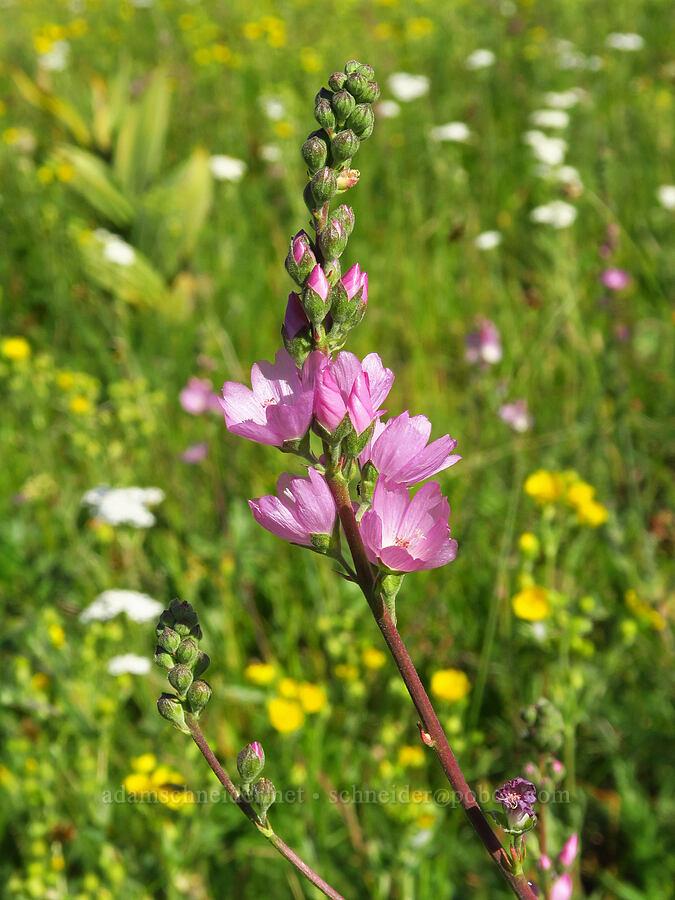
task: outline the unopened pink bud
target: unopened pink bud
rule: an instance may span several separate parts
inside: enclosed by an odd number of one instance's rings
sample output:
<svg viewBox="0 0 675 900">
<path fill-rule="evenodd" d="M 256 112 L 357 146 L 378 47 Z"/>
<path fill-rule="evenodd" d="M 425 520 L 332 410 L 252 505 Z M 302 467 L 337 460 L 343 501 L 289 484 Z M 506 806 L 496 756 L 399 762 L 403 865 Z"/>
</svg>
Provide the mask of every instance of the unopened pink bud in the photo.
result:
<svg viewBox="0 0 675 900">
<path fill-rule="evenodd" d="M 564 866 L 569 867 L 573 864 L 578 852 L 579 842 L 578 835 L 574 832 L 568 839 L 564 845 L 558 857 L 559 860 Z"/>
<path fill-rule="evenodd" d="M 317 264 L 313 269 L 306 282 L 306 286 L 312 289 L 321 299 L 325 303 L 328 297 L 330 287 L 324 272 L 321 266 Z"/>
<path fill-rule="evenodd" d="M 330 432 L 334 431 L 342 421 L 347 412 L 347 408 L 335 379 L 329 369 L 324 369 L 317 379 L 315 388 L 314 411 L 319 422 Z"/>
<path fill-rule="evenodd" d="M 374 418 L 374 413 L 370 393 L 368 377 L 366 373 L 362 373 L 357 376 L 354 382 L 348 401 L 347 406 L 351 421 L 358 436 L 361 434 L 369 427 Z"/>
<path fill-rule="evenodd" d="M 538 862 L 539 868 L 545 871 L 550 870 L 552 865 L 551 859 L 546 854 L 542 854 Z"/>
<path fill-rule="evenodd" d="M 549 896 L 551 900 L 569 900 L 572 896 L 573 886 L 571 877 L 569 873 L 565 873 L 553 882 Z"/>
<path fill-rule="evenodd" d="M 556 759 L 551 760 L 551 766 L 553 773 L 557 776 L 563 775 L 565 768 L 562 762 Z"/>
</svg>

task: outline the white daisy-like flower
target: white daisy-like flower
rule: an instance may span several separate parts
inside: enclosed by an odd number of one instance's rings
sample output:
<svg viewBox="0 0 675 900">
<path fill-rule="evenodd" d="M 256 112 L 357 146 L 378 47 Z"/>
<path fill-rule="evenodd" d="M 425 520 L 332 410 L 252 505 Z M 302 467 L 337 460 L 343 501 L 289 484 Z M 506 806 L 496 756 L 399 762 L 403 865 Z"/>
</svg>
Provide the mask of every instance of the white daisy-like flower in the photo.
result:
<svg viewBox="0 0 675 900">
<path fill-rule="evenodd" d="M 568 109 L 576 105 L 581 98 L 582 92 L 579 88 L 561 92 L 547 92 L 543 99 L 546 106 L 556 109 Z"/>
<path fill-rule="evenodd" d="M 496 62 L 496 57 L 493 51 L 488 49 L 477 49 L 466 59 L 465 64 L 466 68 L 470 70 L 477 70 L 490 67 Z"/>
<path fill-rule="evenodd" d="M 385 100 L 380 100 L 376 107 L 376 112 L 377 116 L 387 119 L 388 118 L 394 118 L 399 116 L 400 112 L 400 105 L 394 100 Z"/>
<path fill-rule="evenodd" d="M 117 235 L 110 232 L 105 229 L 97 229 L 94 233 L 102 244 L 102 254 L 104 259 L 117 265 L 125 267 L 132 265 L 136 259 L 136 252 L 133 247 Z"/>
<path fill-rule="evenodd" d="M 395 99 L 404 102 L 409 102 L 419 98 L 427 94 L 429 90 L 430 82 L 428 77 L 424 75 L 417 75 L 404 72 L 397 72 L 389 76 L 388 81 L 388 86 Z"/>
<path fill-rule="evenodd" d="M 82 499 L 82 504 L 90 507 L 92 516 L 114 526 L 126 524 L 141 528 L 147 528 L 155 524 L 155 517 L 147 507 L 156 505 L 164 499 L 164 492 L 158 488 L 142 488 L 138 487 L 120 488 L 111 488 L 105 485 L 100 485 L 86 493 Z"/>
<path fill-rule="evenodd" d="M 554 200 L 547 204 L 536 207 L 530 212 L 530 217 L 533 222 L 540 224 L 548 224 L 557 229 L 566 228 L 573 224 L 577 215 L 577 211 L 574 206 L 562 200 Z"/>
<path fill-rule="evenodd" d="M 562 129 L 567 127 L 569 123 L 569 117 L 568 113 L 561 109 L 542 109 L 533 112 L 530 116 L 531 123 L 539 128 L 544 127 Z"/>
<path fill-rule="evenodd" d="M 532 130 L 525 133 L 524 140 L 530 145 L 535 156 L 539 161 L 547 165 L 552 166 L 560 165 L 563 161 L 567 147 L 567 143 L 564 139 L 557 137 L 550 137 L 542 132 L 537 130 Z"/>
<path fill-rule="evenodd" d="M 659 203 L 667 210 L 675 210 L 675 185 L 660 185 L 657 190 L 657 195 Z"/>
<path fill-rule="evenodd" d="M 155 620 L 163 611 L 163 605 L 146 594 L 132 590 L 112 589 L 100 593 L 89 606 L 79 614 L 82 622 L 101 621 L 107 621 L 122 613 L 126 613 L 129 618 L 137 622 L 145 622 Z"/>
<path fill-rule="evenodd" d="M 279 162 L 282 156 L 281 148 L 276 145 L 263 145 L 260 149 L 260 155 L 263 160 L 269 163 L 275 163 Z"/>
<path fill-rule="evenodd" d="M 260 104 L 265 115 L 272 121 L 279 121 L 284 117 L 285 111 L 285 106 L 283 102 L 280 98 L 272 96 L 265 96 L 260 98 Z"/>
<path fill-rule="evenodd" d="M 45 53 L 39 54 L 38 59 L 38 63 L 41 68 L 53 71 L 62 71 L 66 69 L 69 60 L 70 52 L 70 47 L 67 41 L 59 40 L 52 43 L 51 48 Z"/>
<path fill-rule="evenodd" d="M 606 46 L 612 49 L 628 52 L 638 51 L 644 47 L 644 40 L 641 35 L 634 33 L 623 33 L 613 32 L 607 36 L 605 42 Z"/>
<path fill-rule="evenodd" d="M 499 231 L 494 230 L 481 233 L 475 238 L 474 243 L 477 249 L 484 250 L 490 250 L 495 248 L 501 244 L 502 237 Z"/>
<path fill-rule="evenodd" d="M 559 183 L 573 185 L 582 186 L 581 176 L 575 167 L 568 165 L 564 165 L 558 167 L 553 170 L 553 176 Z"/>
<path fill-rule="evenodd" d="M 149 673 L 151 668 L 150 660 L 146 657 L 142 657 L 134 654 L 117 655 L 109 660 L 107 668 L 109 673 L 114 676 L 119 676 L 123 674 L 144 675 Z"/>
<path fill-rule="evenodd" d="M 430 132 L 430 136 L 433 140 L 441 142 L 466 142 L 469 138 L 471 133 L 469 127 L 463 122 L 457 121 L 452 122 L 432 128 Z"/>
<path fill-rule="evenodd" d="M 212 176 L 217 180 L 222 180 L 234 182 L 239 182 L 243 177 L 248 167 L 244 161 L 225 155 L 214 155 L 210 157 L 210 168 Z"/>
</svg>

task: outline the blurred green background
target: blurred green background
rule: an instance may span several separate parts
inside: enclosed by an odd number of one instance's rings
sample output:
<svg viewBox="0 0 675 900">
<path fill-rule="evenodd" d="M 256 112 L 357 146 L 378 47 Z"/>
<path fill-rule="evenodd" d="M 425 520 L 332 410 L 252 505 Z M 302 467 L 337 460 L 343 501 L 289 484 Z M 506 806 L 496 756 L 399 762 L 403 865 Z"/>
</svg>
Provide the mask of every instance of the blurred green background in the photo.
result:
<svg viewBox="0 0 675 900">
<path fill-rule="evenodd" d="M 373 136 L 358 152 L 361 183 L 348 195 L 357 221 L 342 267 L 358 261 L 370 276 L 369 312 L 347 347 L 361 356 L 375 350 L 397 375 L 387 408 L 424 414 L 458 440 L 463 461 L 440 475 L 461 552 L 448 568 L 408 577 L 398 600 L 399 626 L 426 684 L 436 672 L 437 708 L 470 783 L 485 792 L 545 760 L 521 726 L 520 709 L 544 695 L 562 712 L 565 735 L 553 754 L 563 762 L 569 801 L 545 809 L 546 846 L 530 841 L 531 876 L 547 887 L 534 862 L 543 848 L 554 859 L 570 832 L 582 835 L 574 872 L 574 897 L 664 899 L 673 880 L 673 777 L 666 754 L 673 741 L 670 569 L 674 530 L 668 477 L 673 275 L 673 20 L 666 0 L 443 3 L 407 0 L 272 3 L 79 0 L 3 0 L 0 33 L 0 581 L 2 648 L 0 779 L 3 895 L 14 900 L 147 900 L 316 896 L 228 804 L 189 802 L 217 782 L 189 740 L 159 719 L 154 704 L 165 683 L 161 670 L 132 674 L 152 655 L 155 611 L 97 619 L 82 614 L 104 590 L 144 592 L 164 607 L 174 595 L 195 604 L 202 620 L 214 694 L 203 727 L 227 769 L 246 741 L 261 740 L 278 790 L 304 789 L 306 800 L 273 808 L 275 829 L 348 898 L 491 898 L 507 895 L 460 811 L 432 800 L 444 783 L 434 758 L 420 752 L 415 715 L 359 591 L 334 575 L 328 562 L 275 539 L 254 524 L 246 500 L 269 491 L 292 459 L 229 435 L 218 413 L 188 414 L 178 399 L 189 378 L 246 380 L 253 361 L 273 358 L 290 282 L 282 266 L 290 236 L 307 223 L 299 146 L 311 130 L 314 93 L 351 57 L 373 64 L 383 92 Z M 80 502 L 86 491 L 100 485 L 161 488 L 153 526 L 111 525 Z M 504 357 L 494 364 L 467 362 L 464 345 L 481 315 L 496 323 Z M 408 802 L 334 803 L 329 794 L 354 788 L 407 793 Z M 602 511 L 590 525 L 567 490 L 576 479 L 591 486 Z M 168 803 L 129 802 L 128 791 L 168 783 L 185 786 Z M 518 433 L 499 415 L 500 406 L 526 399 L 533 424 Z M 206 458 L 191 465 L 180 455 L 206 443 Z"/>
</svg>

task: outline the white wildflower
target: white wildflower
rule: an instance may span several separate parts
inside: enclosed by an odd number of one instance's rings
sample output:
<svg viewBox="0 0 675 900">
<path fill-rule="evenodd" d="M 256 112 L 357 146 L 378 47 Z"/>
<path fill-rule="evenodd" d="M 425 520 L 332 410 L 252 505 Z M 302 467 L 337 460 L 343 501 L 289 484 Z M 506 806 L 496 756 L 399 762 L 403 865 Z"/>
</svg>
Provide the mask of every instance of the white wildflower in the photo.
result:
<svg viewBox="0 0 675 900">
<path fill-rule="evenodd" d="M 125 674 L 144 675 L 149 673 L 151 668 L 150 660 L 146 657 L 142 657 L 134 654 L 125 654 L 116 656 L 110 659 L 107 668 L 109 673 L 114 676 Z"/>
<path fill-rule="evenodd" d="M 433 140 L 441 142 L 466 142 L 470 136 L 470 130 L 465 123 L 457 121 L 458 122 L 452 122 L 432 128 L 430 132 L 430 136 Z"/>
<path fill-rule="evenodd" d="M 492 230 L 494 231 L 487 231 L 480 234 L 475 238 L 474 243 L 477 249 L 484 250 L 490 250 L 495 248 L 500 245 L 502 238 L 500 232 Z"/>
<path fill-rule="evenodd" d="M 284 117 L 285 111 L 285 106 L 283 102 L 280 98 L 271 96 L 265 96 L 260 99 L 260 104 L 265 115 L 272 121 L 279 121 Z"/>
<path fill-rule="evenodd" d="M 93 233 L 102 242 L 102 254 L 104 259 L 115 264 L 126 267 L 131 265 L 135 262 L 136 254 L 134 248 L 118 236 L 104 229 L 98 229 Z"/>
<path fill-rule="evenodd" d="M 281 148 L 276 145 L 263 145 L 260 149 L 260 156 L 265 162 L 272 163 L 276 163 L 280 161 L 282 156 Z"/>
<path fill-rule="evenodd" d="M 556 137 L 550 137 L 538 130 L 532 130 L 525 133 L 524 140 L 530 145 L 535 156 L 539 161 L 547 165 L 552 166 L 560 165 L 563 161 L 567 147 L 567 143 L 564 139 Z"/>
<path fill-rule="evenodd" d="M 400 105 L 394 100 L 386 100 L 386 99 L 379 102 L 376 107 L 376 115 L 385 119 L 398 117 L 400 113 Z"/>
<path fill-rule="evenodd" d="M 215 155 L 210 157 L 210 168 L 212 176 L 217 180 L 224 180 L 234 182 L 240 181 L 246 172 L 247 167 L 244 161 L 225 155 Z"/>
<path fill-rule="evenodd" d="M 568 113 L 560 109 L 541 109 L 532 113 L 530 117 L 532 124 L 540 128 L 557 128 L 562 129 L 567 127 L 569 123 L 569 117 Z"/>
<path fill-rule="evenodd" d="M 530 217 L 533 222 L 540 224 L 549 224 L 558 229 L 566 228 L 573 224 L 576 218 L 577 212 L 574 206 L 562 200 L 554 200 L 547 204 L 539 206 L 531 211 Z"/>
<path fill-rule="evenodd" d="M 409 102 L 428 94 L 430 82 L 428 77 L 423 75 L 416 75 L 403 72 L 397 72 L 388 77 L 388 85 L 389 89 L 396 99 L 402 102 Z"/>
<path fill-rule="evenodd" d="M 573 89 L 563 92 L 547 92 L 543 99 L 546 106 L 558 109 L 568 109 L 576 105 L 580 100 L 582 93 L 581 89 Z"/>
<path fill-rule="evenodd" d="M 87 608 L 81 612 L 80 617 L 82 622 L 101 621 L 107 621 L 122 613 L 126 613 L 129 618 L 137 622 L 145 622 L 155 620 L 163 610 L 163 605 L 146 594 L 130 590 L 112 589 L 100 593 Z"/>
<path fill-rule="evenodd" d="M 607 47 L 612 49 L 629 52 L 637 51 L 643 48 L 644 44 L 644 40 L 638 33 L 619 33 L 615 32 L 609 34 L 606 38 L 605 43 Z"/>
<path fill-rule="evenodd" d="M 69 59 L 70 47 L 67 41 L 59 40 L 52 43 L 51 48 L 45 53 L 39 54 L 38 59 L 39 66 L 50 71 L 63 71 L 67 66 Z"/>
<path fill-rule="evenodd" d="M 496 59 L 494 52 L 488 49 L 479 49 L 475 51 L 466 59 L 465 64 L 466 68 L 472 70 L 477 70 L 490 67 L 495 63 Z"/>
<path fill-rule="evenodd" d="M 102 485 L 87 492 L 82 499 L 82 504 L 90 507 L 93 516 L 111 525 L 127 524 L 141 528 L 146 528 L 155 524 L 155 517 L 147 507 L 156 505 L 164 499 L 164 492 L 158 488 L 142 488 L 138 487 L 120 488 L 112 488 Z"/>
<path fill-rule="evenodd" d="M 660 204 L 667 210 L 675 210 L 675 185 L 660 185 L 657 190 L 657 196 Z"/>
</svg>

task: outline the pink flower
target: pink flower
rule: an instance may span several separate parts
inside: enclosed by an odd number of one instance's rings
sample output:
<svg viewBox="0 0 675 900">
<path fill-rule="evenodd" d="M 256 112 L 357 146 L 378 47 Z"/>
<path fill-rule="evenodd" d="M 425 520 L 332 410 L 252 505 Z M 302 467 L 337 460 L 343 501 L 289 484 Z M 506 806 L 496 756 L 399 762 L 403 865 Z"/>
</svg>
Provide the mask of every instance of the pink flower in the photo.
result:
<svg viewBox="0 0 675 900">
<path fill-rule="evenodd" d="M 290 340 L 296 337 L 303 329 L 308 328 L 310 324 L 301 302 L 299 295 L 295 292 L 291 292 L 289 296 L 283 326 L 283 332 L 285 337 Z"/>
<path fill-rule="evenodd" d="M 502 405 L 499 410 L 499 417 L 506 423 L 516 432 L 521 433 L 529 430 L 533 424 L 533 419 L 528 409 L 528 405 L 526 399 L 520 399 L 512 403 Z"/>
<path fill-rule="evenodd" d="M 450 438 L 447 434 L 427 446 L 431 431 L 431 423 L 424 415 L 410 417 L 409 412 L 405 412 L 384 424 L 378 420 L 375 425 L 372 439 L 361 454 L 358 460 L 363 467 L 370 459 L 376 468 L 380 476 L 397 483 L 409 486 L 432 476 L 454 464 L 462 458 L 457 455 L 451 455 L 457 444 L 456 440 Z"/>
<path fill-rule="evenodd" d="M 320 265 L 315 265 L 307 279 L 306 286 L 312 289 L 325 304 L 328 298 L 330 287 L 323 269 Z"/>
<path fill-rule="evenodd" d="M 368 277 L 366 272 L 361 272 L 359 264 L 355 263 L 342 277 L 342 283 L 347 293 L 349 300 L 352 300 L 361 289 L 362 291 L 362 302 L 365 307 L 367 305 L 368 289 Z"/>
<path fill-rule="evenodd" d="M 559 862 L 566 867 L 570 867 L 573 863 L 578 853 L 579 841 L 577 833 L 573 833 L 568 839 L 564 845 L 558 857 Z"/>
<path fill-rule="evenodd" d="M 550 858 L 546 854 L 542 854 L 538 861 L 538 867 L 543 870 L 546 871 L 550 870 L 552 866 L 552 862 Z"/>
<path fill-rule="evenodd" d="M 197 443 L 186 448 L 186 449 L 181 455 L 181 460 L 189 464 L 195 464 L 203 460 L 208 455 L 208 444 L 204 443 Z"/>
<path fill-rule="evenodd" d="M 208 379 L 202 379 L 193 376 L 189 380 L 187 386 L 180 392 L 179 397 L 181 405 L 185 411 L 193 415 L 199 415 L 212 410 L 218 410 L 219 406 L 219 398 Z"/>
<path fill-rule="evenodd" d="M 305 364 L 306 371 L 315 373 L 314 412 L 319 423 L 330 432 L 334 431 L 347 414 L 357 434 L 361 435 L 381 412 L 378 408 L 390 391 L 394 378 L 393 372 L 383 367 L 380 357 L 375 353 L 368 354 L 361 363 L 353 353 L 341 351 L 334 360 L 329 360 L 316 350 L 310 356 Z"/>
<path fill-rule="evenodd" d="M 550 900 L 571 900 L 573 888 L 571 877 L 569 873 L 565 873 L 559 877 L 553 882 L 549 896 Z"/>
<path fill-rule="evenodd" d="M 613 291 L 619 291 L 625 289 L 630 282 L 630 276 L 626 271 L 616 268 L 607 268 L 602 274 L 601 278 L 604 286 Z"/>
<path fill-rule="evenodd" d="M 502 358 L 502 349 L 499 331 L 493 322 L 482 317 L 477 317 L 478 330 L 468 334 L 465 341 L 466 350 L 465 355 L 466 361 L 470 363 L 480 363 L 485 367 L 490 364 L 498 363 Z"/>
<path fill-rule="evenodd" d="M 312 535 L 331 535 L 335 524 L 336 510 L 334 501 L 325 479 L 314 468 L 308 468 L 309 478 L 291 476 L 287 473 L 282 474 L 277 481 L 277 496 L 268 495 L 249 501 L 249 505 L 257 522 L 270 532 L 289 541 L 306 546 L 312 546 Z"/>
<path fill-rule="evenodd" d="M 368 557 L 373 564 L 379 561 L 390 569 L 397 572 L 408 572 L 438 567 L 454 560 L 457 550 L 457 542 L 450 538 L 450 528 L 448 524 L 449 506 L 447 499 L 443 498 L 438 484 L 432 481 L 423 486 L 411 500 L 406 487 L 380 478 L 375 488 L 372 506 L 363 514 L 360 529 Z"/>
<path fill-rule="evenodd" d="M 227 428 L 233 433 L 263 444 L 281 446 L 285 441 L 301 439 L 309 429 L 312 417 L 313 397 L 313 385 L 307 387 L 302 383 L 298 369 L 287 351 L 282 349 L 278 351 L 273 364 L 265 361 L 253 365 L 251 372 L 252 390 L 244 385 L 233 382 L 224 382 L 223 397 L 218 399 L 224 413 Z"/>
</svg>

